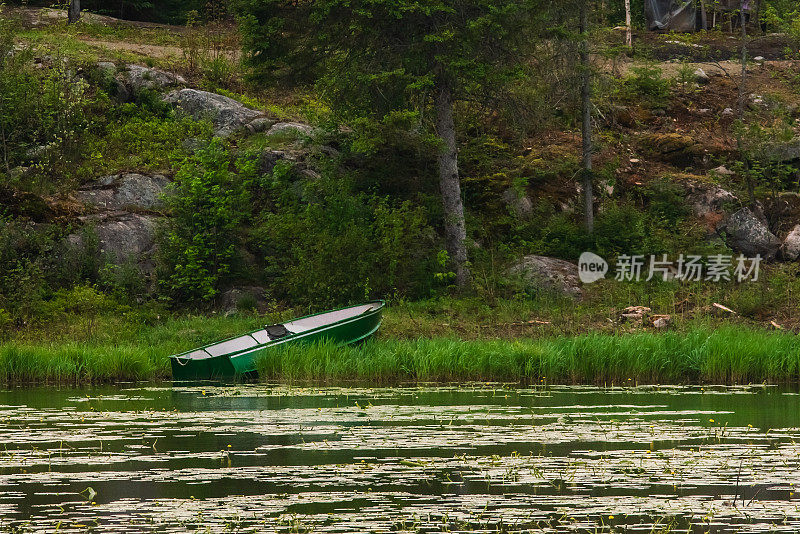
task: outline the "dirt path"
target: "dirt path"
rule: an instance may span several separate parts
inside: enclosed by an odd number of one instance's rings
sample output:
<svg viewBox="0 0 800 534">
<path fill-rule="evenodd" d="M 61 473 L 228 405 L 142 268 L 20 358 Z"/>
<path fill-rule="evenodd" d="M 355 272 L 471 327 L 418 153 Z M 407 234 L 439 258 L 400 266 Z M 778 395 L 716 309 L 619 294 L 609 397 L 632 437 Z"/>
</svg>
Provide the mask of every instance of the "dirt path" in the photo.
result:
<svg viewBox="0 0 800 534">
<path fill-rule="evenodd" d="M 741 70 L 741 63 L 734 61 L 684 62 L 666 61 L 653 64 L 662 70 L 662 76 L 669 78 L 674 78 L 678 76 L 682 68 L 688 65 L 693 71 L 700 67 L 708 76 L 724 76 L 732 78 L 740 78 Z M 797 69 L 800 65 L 800 60 L 767 60 L 749 63 L 748 67 L 750 72 L 756 72 L 760 70 L 769 68 L 776 69 Z M 629 74 L 633 68 L 647 65 L 647 63 L 632 61 L 610 63 L 606 62 L 598 66 L 603 70 L 622 76 Z"/>
<path fill-rule="evenodd" d="M 126 51 L 157 59 L 181 59 L 183 56 L 183 51 L 181 47 L 173 46 L 151 45 L 134 43 L 122 41 L 114 41 L 100 40 L 81 37 L 81 41 L 94 46 L 108 50 L 115 51 Z"/>
</svg>

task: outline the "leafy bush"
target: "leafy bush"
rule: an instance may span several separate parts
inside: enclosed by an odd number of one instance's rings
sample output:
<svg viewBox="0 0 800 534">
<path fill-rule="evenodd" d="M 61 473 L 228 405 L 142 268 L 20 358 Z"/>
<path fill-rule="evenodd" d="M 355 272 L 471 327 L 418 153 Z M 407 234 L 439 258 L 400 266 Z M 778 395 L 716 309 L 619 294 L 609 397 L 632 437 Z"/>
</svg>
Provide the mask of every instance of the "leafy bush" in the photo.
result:
<svg viewBox="0 0 800 534">
<path fill-rule="evenodd" d="M 160 237 L 161 290 L 175 302 L 192 303 L 210 300 L 216 296 L 222 284 L 231 278 L 236 246 L 240 243 L 239 227 L 249 216 L 249 195 L 248 186 L 255 176 L 255 165 L 252 160 L 240 159 L 236 165 L 238 175 L 231 170 L 231 157 L 221 140 L 215 138 L 208 146 L 182 162 L 166 200 L 172 216 L 164 224 Z"/>
<path fill-rule="evenodd" d="M 434 280 L 430 279 L 432 255 L 432 233 L 422 209 L 407 202 L 392 205 L 388 199 L 352 191 L 350 184 L 341 179 L 323 178 L 309 184 L 287 183 L 287 174 L 282 172 L 283 179 L 272 186 L 283 190 L 283 204 L 276 212 L 263 215 L 254 233 L 254 239 L 267 262 L 265 277 L 276 297 L 289 299 L 294 303 L 313 303 L 327 306 L 396 294 L 417 296 L 425 293 Z"/>
<path fill-rule="evenodd" d="M 629 99 L 643 98 L 645 101 L 654 106 L 664 105 L 670 94 L 671 81 L 662 77 L 662 72 L 660 68 L 653 66 L 632 67 L 632 74 L 623 80 L 623 94 Z"/>
<path fill-rule="evenodd" d="M 91 146 L 91 160 L 83 164 L 82 174 L 91 177 L 99 174 L 114 173 L 129 169 L 136 169 L 140 171 L 163 171 L 171 168 L 173 160 L 185 158 L 190 152 L 184 143 L 192 139 L 202 142 L 211 139 L 211 128 L 209 123 L 193 121 L 189 118 L 162 118 L 158 116 L 137 114 L 131 117 L 122 117 L 109 123 L 106 128 L 107 133 L 94 139 Z"/>
</svg>

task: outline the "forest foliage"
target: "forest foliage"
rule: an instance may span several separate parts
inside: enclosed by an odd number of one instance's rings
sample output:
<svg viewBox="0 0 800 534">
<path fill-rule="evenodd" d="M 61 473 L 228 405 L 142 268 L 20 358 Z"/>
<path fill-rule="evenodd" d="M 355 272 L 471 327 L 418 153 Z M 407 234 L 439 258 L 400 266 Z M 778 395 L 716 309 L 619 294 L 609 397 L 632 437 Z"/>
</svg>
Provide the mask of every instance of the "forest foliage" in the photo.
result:
<svg viewBox="0 0 800 534">
<path fill-rule="evenodd" d="M 294 2 L 275 0 L 240 0 L 209 11 L 205 3 L 126 1 L 109 5 L 85 0 L 84 9 L 124 18 L 201 26 L 215 16 L 237 24 L 245 61 L 241 65 L 222 53 L 203 63 L 191 59 L 206 48 L 184 37 L 184 68 L 200 85 L 256 106 L 312 122 L 319 128 L 312 139 L 249 138 L 213 139 L 210 123 L 182 118 L 153 92 L 141 92 L 132 103 L 116 100 L 113 76 L 78 57 L 54 49 L 52 68 L 40 69 L 17 21 L 0 17 L 0 189 L 15 198 L 0 213 L 0 321 L 37 321 L 71 298 L 86 300 L 92 291 L 123 301 L 161 300 L 172 306 L 207 306 L 235 283 L 264 287 L 270 300 L 323 307 L 377 297 L 420 299 L 451 292 L 454 278 L 452 255 L 444 238 L 447 215 L 439 199 L 437 161 L 443 147 L 436 128 L 435 100 L 443 82 L 452 92 L 473 291 L 488 297 L 524 298 L 529 291 L 504 274 L 505 266 L 523 254 L 540 254 L 573 260 L 586 249 L 603 256 L 725 250 L 724 243 L 708 241 L 682 197 L 683 191 L 668 174 L 631 190 L 618 185 L 615 172 L 625 162 L 609 158 L 596 168 L 596 179 L 615 194 L 601 192 L 595 230 L 590 236 L 581 225 L 580 208 L 561 209 L 545 195 L 533 198 L 525 216 L 515 211 L 507 196 L 569 185 L 581 167 L 573 153 L 546 154 L 530 141 L 547 131 L 574 132 L 578 121 L 577 3 L 518 1 L 415 2 L 403 0 Z M 92 228 L 58 219 L 41 199 L 59 197 L 100 176 L 132 170 L 165 173 L 175 179 L 164 208 L 171 216 L 161 228 L 155 280 L 142 278 L 134 266 L 114 266 L 101 254 Z M 622 76 L 596 75 L 595 88 L 599 146 L 613 146 L 619 133 L 606 117 L 622 106 L 662 113 L 672 99 L 693 97 L 680 83 L 668 78 L 648 60 L 649 50 L 624 50 L 611 29 L 625 19 L 619 2 L 592 13 L 593 52 L 606 58 L 635 57 L 643 65 Z M 799 17 L 792 1 L 769 0 L 762 19 L 771 29 L 792 32 Z M 762 188 L 793 188 L 793 170 L 770 168 Z M 272 150 L 310 154 L 302 166 L 290 157 L 268 166 L 263 158 Z M 289 94 L 297 106 L 287 111 L 268 100 L 276 94 Z M 67 235 L 81 235 L 79 250 L 68 246 Z M 641 14 L 641 2 L 632 1 L 633 11 Z M 755 125 L 746 137 L 758 139 Z"/>
</svg>

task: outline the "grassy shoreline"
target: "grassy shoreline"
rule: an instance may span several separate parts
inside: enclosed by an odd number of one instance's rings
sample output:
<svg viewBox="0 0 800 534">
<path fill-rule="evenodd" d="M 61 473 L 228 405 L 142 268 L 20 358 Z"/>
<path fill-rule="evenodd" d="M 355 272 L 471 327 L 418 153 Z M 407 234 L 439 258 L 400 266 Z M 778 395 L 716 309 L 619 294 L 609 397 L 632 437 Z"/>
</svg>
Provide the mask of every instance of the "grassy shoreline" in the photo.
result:
<svg viewBox="0 0 800 534">
<path fill-rule="evenodd" d="M 389 384 L 405 382 L 471 382 L 475 381 L 564 384 L 622 385 L 648 383 L 674 384 L 703 383 L 728 384 L 757 383 L 800 384 L 800 338 L 793 334 L 738 326 L 725 325 L 718 328 L 699 326 L 680 332 L 641 332 L 621 334 L 592 333 L 575 336 L 468 341 L 446 338 L 408 340 L 378 339 L 356 347 L 317 346 L 289 348 L 268 353 L 259 362 L 261 381 L 343 383 L 357 381 L 362 383 Z M 121 342 L 46 342 L 14 341 L 0 345 L 0 381 L 7 383 L 83 383 L 170 380 L 168 357 L 178 346 L 170 343 L 152 344 L 143 339 Z"/>
</svg>

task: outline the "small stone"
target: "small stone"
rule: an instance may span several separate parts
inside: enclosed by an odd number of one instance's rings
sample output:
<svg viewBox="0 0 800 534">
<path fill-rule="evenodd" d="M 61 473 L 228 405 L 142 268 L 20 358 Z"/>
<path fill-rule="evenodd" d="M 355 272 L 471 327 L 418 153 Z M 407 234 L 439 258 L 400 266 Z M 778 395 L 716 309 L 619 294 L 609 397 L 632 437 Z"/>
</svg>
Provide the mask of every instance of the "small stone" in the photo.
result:
<svg viewBox="0 0 800 534">
<path fill-rule="evenodd" d="M 795 226 L 785 238 L 781 248 L 782 255 L 784 259 L 792 261 L 797 260 L 800 256 L 800 224 Z"/>
<path fill-rule="evenodd" d="M 711 172 L 721 176 L 734 176 L 736 173 L 723 165 L 720 166 L 711 170 Z"/>
<path fill-rule="evenodd" d="M 733 116 L 734 114 L 734 112 L 732 108 L 726 108 L 721 112 L 722 116 Z"/>
<path fill-rule="evenodd" d="M 629 322 L 638 325 L 642 325 L 645 317 L 646 317 L 652 312 L 651 308 L 643 306 L 630 306 L 622 310 L 620 317 L 620 322 Z"/>
<path fill-rule="evenodd" d="M 693 74 L 697 83 L 702 85 L 710 83 L 710 78 L 706 72 L 701 68 L 698 67 Z"/>
<path fill-rule="evenodd" d="M 277 121 L 270 119 L 266 117 L 260 117 L 255 119 L 246 125 L 246 129 L 252 134 L 266 131 L 274 125 Z"/>
<path fill-rule="evenodd" d="M 653 318 L 653 326 L 657 329 L 668 329 L 671 325 L 671 315 L 654 315 Z"/>
</svg>

